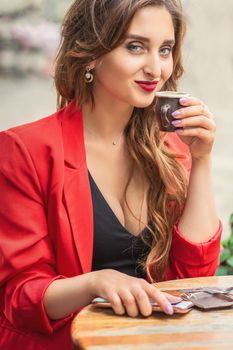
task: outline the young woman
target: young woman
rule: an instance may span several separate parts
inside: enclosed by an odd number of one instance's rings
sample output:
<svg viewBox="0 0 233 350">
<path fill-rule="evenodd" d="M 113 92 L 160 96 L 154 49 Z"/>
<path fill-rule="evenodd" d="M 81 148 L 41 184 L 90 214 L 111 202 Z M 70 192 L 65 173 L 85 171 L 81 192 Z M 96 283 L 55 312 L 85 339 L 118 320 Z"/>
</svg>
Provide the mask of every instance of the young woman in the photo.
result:
<svg viewBox="0 0 233 350">
<path fill-rule="evenodd" d="M 160 280 L 213 275 L 218 265 L 221 228 L 215 207 L 211 182 L 211 151 L 214 140 L 215 126 L 212 114 L 202 101 L 192 97 L 180 101 L 183 107 L 175 113 L 177 131 L 165 134 L 159 131 L 154 110 L 156 90 L 176 90 L 178 79 L 182 76 L 181 49 L 185 25 L 179 0 L 76 0 L 65 17 L 62 34 L 63 39 L 56 63 L 55 80 L 59 98 L 58 113 L 30 124 L 14 128 L 1 133 L 0 168 L 1 199 L 0 203 L 1 323 L 0 349 L 70 349 L 70 324 L 75 313 L 97 296 L 108 298 L 116 314 L 127 314 L 133 317 L 140 313 L 146 316 L 152 314 L 149 299 L 156 300 L 167 315 L 173 313 L 171 303 L 175 298 L 158 290 L 151 282 Z"/>
</svg>

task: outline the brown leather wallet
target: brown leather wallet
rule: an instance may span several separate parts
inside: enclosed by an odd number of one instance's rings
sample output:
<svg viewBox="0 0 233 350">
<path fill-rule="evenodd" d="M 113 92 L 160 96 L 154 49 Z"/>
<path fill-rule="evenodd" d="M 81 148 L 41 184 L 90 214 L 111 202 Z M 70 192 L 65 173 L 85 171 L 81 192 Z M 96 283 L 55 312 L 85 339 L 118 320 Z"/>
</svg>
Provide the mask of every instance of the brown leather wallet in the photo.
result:
<svg viewBox="0 0 233 350">
<path fill-rule="evenodd" d="M 190 301 L 197 307 L 205 310 L 216 309 L 227 308 L 231 308 L 233 305 L 233 295 L 231 292 L 232 288 L 225 289 L 221 289 L 216 287 L 202 287 L 204 288 L 200 288 L 191 290 L 183 290 L 184 293 L 180 295 L 183 300 Z"/>
</svg>

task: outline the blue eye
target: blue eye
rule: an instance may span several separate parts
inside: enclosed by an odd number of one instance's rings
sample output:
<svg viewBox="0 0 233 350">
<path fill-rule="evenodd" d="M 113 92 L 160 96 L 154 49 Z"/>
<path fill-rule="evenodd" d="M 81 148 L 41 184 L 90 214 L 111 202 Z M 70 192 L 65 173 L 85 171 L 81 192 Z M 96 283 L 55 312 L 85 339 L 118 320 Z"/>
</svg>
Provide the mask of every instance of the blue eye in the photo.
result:
<svg viewBox="0 0 233 350">
<path fill-rule="evenodd" d="M 163 47 L 160 49 L 160 53 L 163 55 L 161 56 L 169 56 L 172 51 L 172 47 L 170 46 L 165 46 L 167 47 Z"/>
<path fill-rule="evenodd" d="M 126 46 L 128 50 L 135 53 L 139 53 L 144 49 L 141 45 L 130 43 L 131 44 L 127 44 Z"/>
</svg>

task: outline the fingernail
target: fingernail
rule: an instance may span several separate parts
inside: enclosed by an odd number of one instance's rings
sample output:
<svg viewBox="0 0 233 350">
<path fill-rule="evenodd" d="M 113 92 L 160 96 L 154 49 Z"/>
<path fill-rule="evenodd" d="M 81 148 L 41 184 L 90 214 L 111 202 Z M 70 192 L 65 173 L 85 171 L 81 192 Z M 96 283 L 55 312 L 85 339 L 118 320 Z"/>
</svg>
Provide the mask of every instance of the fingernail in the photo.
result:
<svg viewBox="0 0 233 350">
<path fill-rule="evenodd" d="M 173 315 L 174 311 L 172 306 L 173 305 L 170 304 L 166 305 L 166 306 L 165 310 L 167 314 L 172 315 Z"/>
<path fill-rule="evenodd" d="M 185 98 L 180 98 L 179 102 L 182 103 L 186 103 L 188 100 L 188 98 L 187 98 L 183 97 Z"/>
<path fill-rule="evenodd" d="M 171 116 L 176 117 L 178 116 L 182 113 L 178 110 L 177 110 L 171 114 L 173 115 Z"/>
<path fill-rule="evenodd" d="M 180 125 L 181 124 L 181 120 L 175 120 L 173 121 L 172 122 L 172 123 L 175 127 Z"/>
</svg>

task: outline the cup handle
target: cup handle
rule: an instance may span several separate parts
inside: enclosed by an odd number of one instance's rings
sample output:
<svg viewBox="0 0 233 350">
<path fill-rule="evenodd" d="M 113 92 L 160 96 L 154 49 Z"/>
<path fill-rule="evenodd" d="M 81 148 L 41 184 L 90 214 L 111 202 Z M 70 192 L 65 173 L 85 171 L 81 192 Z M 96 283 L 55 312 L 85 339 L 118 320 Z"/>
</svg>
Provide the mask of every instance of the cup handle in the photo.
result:
<svg viewBox="0 0 233 350">
<path fill-rule="evenodd" d="M 171 106 L 168 104 L 166 104 L 161 107 L 161 122 L 163 127 L 166 128 L 170 126 L 170 122 L 168 116 L 168 111 L 169 111 Z"/>
</svg>

